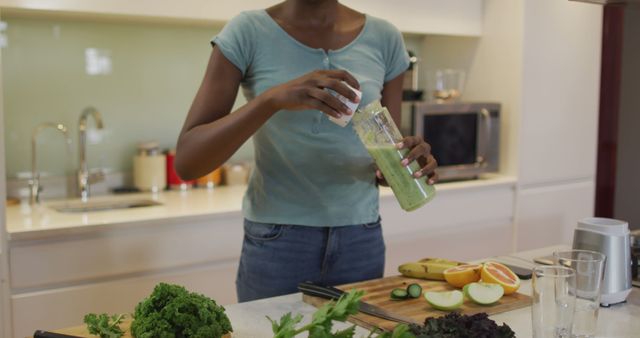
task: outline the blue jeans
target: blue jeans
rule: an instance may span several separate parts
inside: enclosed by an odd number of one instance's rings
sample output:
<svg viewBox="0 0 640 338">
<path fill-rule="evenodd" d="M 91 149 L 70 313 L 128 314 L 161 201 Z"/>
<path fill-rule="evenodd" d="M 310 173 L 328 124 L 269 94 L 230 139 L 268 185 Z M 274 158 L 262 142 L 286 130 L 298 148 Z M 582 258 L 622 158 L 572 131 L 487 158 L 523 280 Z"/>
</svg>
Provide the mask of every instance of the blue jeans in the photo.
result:
<svg viewBox="0 0 640 338">
<path fill-rule="evenodd" d="M 380 221 L 367 224 L 336 227 L 317 227 L 258 223 L 244 219 L 244 239 L 236 283 L 238 301 L 243 302 L 297 292 L 298 282 L 309 281 L 330 285 L 337 285 L 382 277 L 384 271 L 385 249 Z"/>
</svg>

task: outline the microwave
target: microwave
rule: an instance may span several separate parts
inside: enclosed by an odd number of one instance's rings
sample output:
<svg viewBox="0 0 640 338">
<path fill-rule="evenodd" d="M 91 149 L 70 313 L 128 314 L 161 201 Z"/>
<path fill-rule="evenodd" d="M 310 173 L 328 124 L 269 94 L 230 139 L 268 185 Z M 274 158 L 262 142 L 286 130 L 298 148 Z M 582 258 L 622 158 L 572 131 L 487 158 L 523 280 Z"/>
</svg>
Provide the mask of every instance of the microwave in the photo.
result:
<svg viewBox="0 0 640 338">
<path fill-rule="evenodd" d="M 433 154 L 439 165 L 437 171 L 441 181 L 468 179 L 476 178 L 481 174 L 499 171 L 500 103 L 466 103 L 462 102 L 444 103 L 413 102 L 412 107 L 412 130 L 414 135 L 421 136 L 431 145 Z"/>
</svg>

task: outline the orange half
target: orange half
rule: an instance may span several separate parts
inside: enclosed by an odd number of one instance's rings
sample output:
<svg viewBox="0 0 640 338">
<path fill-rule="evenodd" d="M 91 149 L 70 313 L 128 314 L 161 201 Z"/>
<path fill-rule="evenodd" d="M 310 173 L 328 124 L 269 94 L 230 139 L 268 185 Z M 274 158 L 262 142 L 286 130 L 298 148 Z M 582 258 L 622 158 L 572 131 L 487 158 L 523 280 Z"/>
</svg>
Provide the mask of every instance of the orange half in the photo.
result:
<svg viewBox="0 0 640 338">
<path fill-rule="evenodd" d="M 481 278 L 483 282 L 490 283 L 496 283 L 501 285 L 504 290 L 504 294 L 507 295 L 516 292 L 520 286 L 520 280 L 518 276 L 506 266 L 502 264 L 495 262 L 488 262 L 483 264 L 481 272 Z"/>
<path fill-rule="evenodd" d="M 444 271 L 443 274 L 446 281 L 451 285 L 455 287 L 461 288 L 470 283 L 479 281 L 481 278 L 481 273 L 482 265 L 468 265 L 462 265 L 450 268 Z"/>
</svg>

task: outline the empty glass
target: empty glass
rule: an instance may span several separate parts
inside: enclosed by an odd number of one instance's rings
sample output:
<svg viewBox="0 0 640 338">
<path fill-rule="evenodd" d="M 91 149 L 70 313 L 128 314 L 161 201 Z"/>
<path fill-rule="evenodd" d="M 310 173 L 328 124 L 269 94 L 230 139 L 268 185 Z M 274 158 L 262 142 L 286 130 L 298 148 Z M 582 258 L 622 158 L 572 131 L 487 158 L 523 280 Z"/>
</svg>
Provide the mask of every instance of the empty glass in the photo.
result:
<svg viewBox="0 0 640 338">
<path fill-rule="evenodd" d="M 596 332 L 598 313 L 605 260 L 605 256 L 601 253 L 593 251 L 583 250 L 570 250 L 568 251 L 554 252 L 553 256 L 556 264 L 571 268 L 576 271 L 576 303 L 574 319 L 572 331 L 572 337 L 583 338 L 594 337 Z"/>
<path fill-rule="evenodd" d="M 574 270 L 565 266 L 538 266 L 533 269 L 532 278 L 533 299 L 532 312 L 533 338 L 570 338 L 574 314 L 575 300 L 576 302 L 575 288 L 576 282 Z"/>
</svg>

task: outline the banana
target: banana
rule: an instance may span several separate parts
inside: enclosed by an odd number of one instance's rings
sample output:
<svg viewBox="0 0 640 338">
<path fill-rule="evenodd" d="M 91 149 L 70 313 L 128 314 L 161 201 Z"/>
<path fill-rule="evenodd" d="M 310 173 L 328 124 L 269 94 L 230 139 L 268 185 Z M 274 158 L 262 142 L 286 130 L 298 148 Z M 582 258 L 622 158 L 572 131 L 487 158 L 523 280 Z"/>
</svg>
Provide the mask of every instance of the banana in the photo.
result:
<svg viewBox="0 0 640 338">
<path fill-rule="evenodd" d="M 445 280 L 443 272 L 449 268 L 464 264 L 459 262 L 438 258 L 425 258 L 415 262 L 411 262 L 403 264 L 398 267 L 398 271 L 403 275 L 408 277 L 425 279 L 436 280 Z"/>
<path fill-rule="evenodd" d="M 441 258 L 424 258 L 418 261 L 419 262 L 423 262 L 428 263 L 426 262 L 441 264 L 455 266 L 467 264 L 468 263 L 464 263 L 447 259 Z"/>
</svg>

